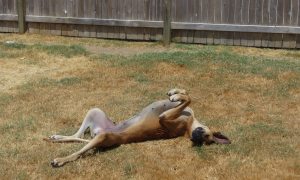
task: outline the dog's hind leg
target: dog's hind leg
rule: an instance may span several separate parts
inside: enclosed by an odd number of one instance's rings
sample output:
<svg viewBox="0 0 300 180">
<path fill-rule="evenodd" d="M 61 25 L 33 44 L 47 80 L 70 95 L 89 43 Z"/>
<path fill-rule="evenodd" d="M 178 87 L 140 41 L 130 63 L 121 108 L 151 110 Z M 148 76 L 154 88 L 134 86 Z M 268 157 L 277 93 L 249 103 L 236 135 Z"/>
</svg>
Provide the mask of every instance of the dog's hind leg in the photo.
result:
<svg viewBox="0 0 300 180">
<path fill-rule="evenodd" d="M 61 158 L 57 158 L 52 161 L 51 164 L 54 167 L 59 167 L 64 165 L 65 163 L 77 160 L 80 157 L 86 152 L 91 149 L 93 148 L 100 147 L 111 147 L 113 146 L 122 144 L 124 141 L 124 137 L 119 134 L 111 133 L 104 133 L 98 135 L 94 138 L 80 150 L 66 157 Z"/>
<path fill-rule="evenodd" d="M 86 130 L 89 129 L 91 136 L 92 137 L 93 137 L 98 134 L 106 132 L 105 131 L 105 129 L 109 129 L 114 127 L 114 124 L 107 116 L 103 111 L 97 108 L 94 108 L 88 112 L 81 126 L 77 132 L 73 135 L 69 136 L 59 135 L 53 135 L 48 138 L 44 139 L 45 140 L 53 142 L 89 142 L 89 140 L 83 139 L 81 138 L 83 137 Z"/>
</svg>

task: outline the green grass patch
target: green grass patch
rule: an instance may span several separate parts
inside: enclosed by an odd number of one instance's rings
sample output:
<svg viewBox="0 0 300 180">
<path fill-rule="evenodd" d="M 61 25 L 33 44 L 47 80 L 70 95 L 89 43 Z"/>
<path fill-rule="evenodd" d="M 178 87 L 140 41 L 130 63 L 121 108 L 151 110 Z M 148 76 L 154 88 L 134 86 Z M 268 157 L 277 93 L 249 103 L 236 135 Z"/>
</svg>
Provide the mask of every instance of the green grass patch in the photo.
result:
<svg viewBox="0 0 300 180">
<path fill-rule="evenodd" d="M 34 118 L 29 116 L 30 117 L 24 117 L 23 115 L 19 115 L 21 116 L 0 126 L 0 128 L 1 132 L 6 133 L 12 133 L 16 135 L 17 134 L 28 131 L 35 132 L 39 123 Z M 17 136 L 14 137 L 18 139 L 16 140 L 22 140 L 17 137 L 19 136 Z"/>
<path fill-rule="evenodd" d="M 33 49 L 41 50 L 46 52 L 49 54 L 54 55 L 58 55 L 63 56 L 68 58 L 80 55 L 86 55 L 87 53 L 86 49 L 79 45 L 73 45 L 69 46 L 61 45 L 49 45 L 37 44 L 32 46 Z"/>
<path fill-rule="evenodd" d="M 42 51 L 54 56 L 56 55 L 66 57 L 68 58 L 81 55 L 87 55 L 87 51 L 86 50 L 83 46 L 77 45 L 72 45 L 68 46 L 64 45 L 50 45 L 40 44 L 28 45 L 20 43 L 11 43 L 9 44 L 5 43 L 1 45 L 0 46 L 0 57 L 6 57 L 10 58 L 19 57 L 23 55 L 24 53 L 32 51 L 33 52 L 38 51 Z M 8 51 L 10 50 L 19 50 L 17 51 Z"/>
<path fill-rule="evenodd" d="M 135 73 L 129 74 L 129 77 L 132 78 L 137 82 L 142 83 L 146 83 L 150 81 L 148 77 L 144 74 L 142 73 L 137 72 Z"/>
<path fill-rule="evenodd" d="M 8 104 L 13 98 L 13 96 L 5 93 L 1 93 L 3 94 L 0 94 L 0 106 L 3 106 Z"/>
<path fill-rule="evenodd" d="M 13 42 L 11 43 L 4 43 L 3 45 L 7 48 L 19 49 L 23 49 L 26 48 L 26 45 L 22 43 Z"/>
</svg>

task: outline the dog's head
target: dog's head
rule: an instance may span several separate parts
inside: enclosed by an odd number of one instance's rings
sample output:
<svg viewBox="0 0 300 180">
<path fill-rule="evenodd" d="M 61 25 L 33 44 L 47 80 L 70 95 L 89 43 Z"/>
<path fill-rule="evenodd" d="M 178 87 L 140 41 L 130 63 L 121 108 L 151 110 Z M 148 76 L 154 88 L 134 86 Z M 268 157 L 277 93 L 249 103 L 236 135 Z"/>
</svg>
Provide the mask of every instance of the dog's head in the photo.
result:
<svg viewBox="0 0 300 180">
<path fill-rule="evenodd" d="M 191 137 L 191 141 L 195 144 L 193 145 L 201 146 L 204 144 L 209 145 L 214 143 L 221 144 L 230 144 L 231 142 L 228 137 L 227 137 L 219 132 L 212 132 L 206 127 L 196 127 L 192 132 Z"/>
</svg>

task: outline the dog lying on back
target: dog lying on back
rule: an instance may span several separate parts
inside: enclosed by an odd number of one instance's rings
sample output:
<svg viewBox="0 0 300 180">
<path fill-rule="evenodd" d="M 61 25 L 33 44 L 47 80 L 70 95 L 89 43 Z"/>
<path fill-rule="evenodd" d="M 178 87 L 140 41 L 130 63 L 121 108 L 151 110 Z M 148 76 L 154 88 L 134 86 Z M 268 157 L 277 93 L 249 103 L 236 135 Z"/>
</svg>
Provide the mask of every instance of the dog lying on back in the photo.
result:
<svg viewBox="0 0 300 180">
<path fill-rule="evenodd" d="M 80 128 L 73 136 L 52 135 L 44 140 L 52 142 L 87 142 L 87 144 L 80 150 L 66 157 L 54 159 L 50 164 L 54 167 L 59 167 L 64 165 L 65 163 L 77 160 L 80 157 L 87 151 L 93 148 L 102 147 L 109 147 L 136 142 L 139 142 L 151 140 L 175 138 L 181 136 L 189 137 L 194 144 L 200 146 L 204 144 L 208 145 L 213 143 L 224 144 L 231 144 L 230 140 L 219 132 L 213 132 L 206 126 L 198 122 L 194 115 L 192 109 L 188 106 L 191 102 L 191 98 L 185 90 L 181 89 L 172 89 L 167 93 L 169 99 L 154 102 L 146 107 L 139 113 L 131 118 L 117 124 L 113 123 L 102 110 L 96 108 L 89 111 L 86 116 Z M 93 138 L 89 140 L 81 138 L 88 128 Z"/>
</svg>

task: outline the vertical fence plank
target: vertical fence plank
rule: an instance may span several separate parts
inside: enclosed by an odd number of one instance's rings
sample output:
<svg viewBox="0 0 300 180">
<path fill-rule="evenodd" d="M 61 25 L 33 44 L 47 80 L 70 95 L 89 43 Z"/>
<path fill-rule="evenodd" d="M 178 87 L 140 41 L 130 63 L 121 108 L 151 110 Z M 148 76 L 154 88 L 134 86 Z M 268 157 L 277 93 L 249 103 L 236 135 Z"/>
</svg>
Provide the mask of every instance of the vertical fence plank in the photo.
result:
<svg viewBox="0 0 300 180">
<path fill-rule="evenodd" d="M 300 26 L 300 0 L 298 0 L 298 11 L 297 16 L 298 26 Z M 298 36 L 299 36 L 299 35 L 298 34 Z"/>
<path fill-rule="evenodd" d="M 222 0 L 223 3 L 221 9 L 222 7 L 222 16 L 221 14 L 222 18 L 222 23 L 225 24 L 229 23 L 229 10 L 230 6 L 229 2 L 230 4 L 229 0 Z"/>
<path fill-rule="evenodd" d="M 263 13 L 262 24 L 265 25 L 269 25 L 269 20 L 270 14 L 269 16 L 270 8 L 269 10 L 270 4 L 270 0 L 263 0 Z"/>
<path fill-rule="evenodd" d="M 17 0 L 18 18 L 18 25 L 19 33 L 25 33 L 26 29 L 26 24 L 25 20 L 26 10 L 25 0 Z"/>
<path fill-rule="evenodd" d="M 283 17 L 284 17 L 283 13 L 284 1 L 286 0 L 278 0 L 277 10 L 276 23 L 277 25 L 281 25 L 285 24 L 283 22 Z"/>
<path fill-rule="evenodd" d="M 291 13 L 291 21 L 290 25 L 295 26 L 297 26 L 298 22 L 299 14 L 299 9 L 300 3 L 299 5 L 299 0 L 292 0 L 292 4 L 291 8 L 292 6 Z"/>
<path fill-rule="evenodd" d="M 278 1 L 279 0 L 270 0 L 270 10 L 269 21 L 269 25 L 276 25 L 277 18 L 275 17 L 277 17 Z M 271 37 L 270 38 L 269 47 L 279 48 L 282 47 L 282 34 L 273 34 L 269 36 Z"/>
<path fill-rule="evenodd" d="M 235 24 L 241 24 L 242 22 L 242 0 L 235 0 L 235 8 L 234 10 L 235 18 L 234 20 Z"/>
<path fill-rule="evenodd" d="M 4 9 L 3 0 L 0 0 L 0 14 L 4 14 L 4 10 L 3 7 Z"/>
<path fill-rule="evenodd" d="M 285 0 L 283 6 L 283 25 L 287 25 L 286 26 L 290 25 L 291 19 L 291 0 Z"/>
<path fill-rule="evenodd" d="M 235 0 L 229 0 L 229 13 L 228 17 L 229 15 L 228 19 L 228 23 L 230 24 L 234 24 L 235 20 Z"/>
<path fill-rule="evenodd" d="M 214 23 L 214 9 L 215 11 L 214 6 L 214 2 L 215 1 L 211 0 L 209 1 L 208 2 L 208 6 L 206 7 L 208 10 L 207 22 L 212 23 Z M 189 9 L 186 10 L 189 12 Z"/>
<path fill-rule="evenodd" d="M 298 34 L 297 33 L 296 42 L 296 48 L 299 49 L 300 49 L 300 35 Z"/>
<path fill-rule="evenodd" d="M 0 0 L 0 14 L 4 14 L 3 11 L 3 0 Z M 3 27 L 4 21 L 1 21 L 0 19 L 0 32 L 4 32 L 4 28 Z"/>
<path fill-rule="evenodd" d="M 297 44 L 296 39 L 296 34 L 283 34 L 283 40 L 282 47 L 285 48 L 296 48 Z"/>
<path fill-rule="evenodd" d="M 171 10 L 172 7 L 171 0 L 164 0 L 164 5 L 163 7 L 164 11 L 163 15 L 164 13 L 164 19 L 163 36 L 163 41 L 164 45 L 169 45 L 171 40 Z"/>
<path fill-rule="evenodd" d="M 248 24 L 252 24 L 251 25 L 255 24 L 256 10 L 256 0 L 250 0 L 249 7 L 249 19 Z"/>
<path fill-rule="evenodd" d="M 207 23 L 208 21 L 208 7 L 207 9 L 208 5 L 208 1 L 211 1 L 209 0 L 202 0 L 201 15 L 201 22 Z"/>
<path fill-rule="evenodd" d="M 222 21 L 221 16 L 222 18 L 221 12 L 222 14 L 221 9 L 222 1 L 218 0 L 212 0 L 213 2 L 214 8 L 214 12 L 213 19 L 214 17 L 213 22 L 216 23 L 221 23 Z"/>
<path fill-rule="evenodd" d="M 207 31 L 196 31 L 194 34 L 194 43 L 207 44 Z"/>
<path fill-rule="evenodd" d="M 3 14 L 8 14 L 8 4 L 7 0 L 4 0 L 3 3 L 3 8 L 2 6 Z M 3 21 L 2 24 L 2 31 L 4 32 L 8 32 L 8 22 L 7 21 Z"/>
</svg>

